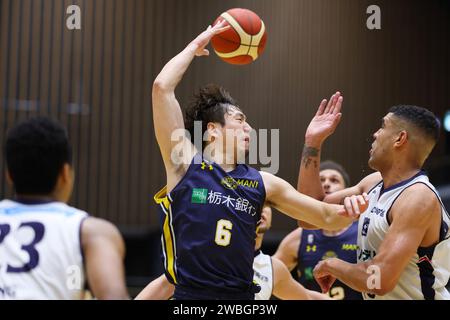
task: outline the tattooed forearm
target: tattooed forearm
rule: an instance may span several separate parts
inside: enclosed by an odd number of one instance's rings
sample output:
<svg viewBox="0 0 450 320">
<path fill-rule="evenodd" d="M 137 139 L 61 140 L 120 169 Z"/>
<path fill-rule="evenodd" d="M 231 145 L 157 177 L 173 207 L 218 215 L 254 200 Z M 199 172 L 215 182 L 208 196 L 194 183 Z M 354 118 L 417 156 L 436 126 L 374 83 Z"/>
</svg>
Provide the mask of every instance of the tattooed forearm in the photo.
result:
<svg viewBox="0 0 450 320">
<path fill-rule="evenodd" d="M 320 150 L 316 148 L 305 146 L 304 145 L 302 156 L 302 161 L 301 159 L 302 165 L 306 168 L 313 164 L 316 169 L 318 166 L 318 158 Z"/>
</svg>

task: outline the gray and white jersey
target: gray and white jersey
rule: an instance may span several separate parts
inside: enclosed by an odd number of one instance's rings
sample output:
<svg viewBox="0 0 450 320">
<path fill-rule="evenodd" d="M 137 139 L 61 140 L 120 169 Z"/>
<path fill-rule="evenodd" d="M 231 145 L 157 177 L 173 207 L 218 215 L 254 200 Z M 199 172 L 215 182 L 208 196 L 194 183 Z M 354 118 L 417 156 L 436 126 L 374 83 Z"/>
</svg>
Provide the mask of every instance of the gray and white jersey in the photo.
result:
<svg viewBox="0 0 450 320">
<path fill-rule="evenodd" d="M 418 183 L 422 183 L 435 193 L 441 204 L 442 221 L 439 241 L 436 245 L 426 248 L 419 247 L 417 251 L 407 264 L 395 288 L 390 292 L 383 296 L 368 294 L 363 294 L 365 299 L 412 299 L 416 300 L 431 299 L 450 299 L 450 294 L 445 287 L 449 279 L 450 271 L 450 234 L 449 230 L 450 218 L 444 207 L 438 194 L 428 178 L 422 171 L 409 179 L 385 189 L 382 182 L 376 185 L 369 193 L 369 208 L 360 216 L 358 232 L 358 261 L 363 262 L 373 259 L 377 253 L 382 242 L 389 230 L 388 216 L 391 208 L 396 200 L 406 188 Z"/>
<path fill-rule="evenodd" d="M 85 277 L 80 239 L 81 223 L 89 214 L 60 202 L 53 202 L 30 205 L 4 199 L 0 204 L 0 299 L 25 299 L 30 300 L 53 299 L 63 300 L 80 298 L 84 288 Z"/>
</svg>

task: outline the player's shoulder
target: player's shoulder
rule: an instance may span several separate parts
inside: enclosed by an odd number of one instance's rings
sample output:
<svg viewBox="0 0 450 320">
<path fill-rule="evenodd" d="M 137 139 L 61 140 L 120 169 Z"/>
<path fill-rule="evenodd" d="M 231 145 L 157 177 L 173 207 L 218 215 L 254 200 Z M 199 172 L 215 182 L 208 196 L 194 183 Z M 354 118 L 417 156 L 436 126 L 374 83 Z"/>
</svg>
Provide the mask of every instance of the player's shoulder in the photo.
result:
<svg viewBox="0 0 450 320">
<path fill-rule="evenodd" d="M 287 235 L 285 237 L 283 240 L 285 240 L 286 243 L 291 243 L 295 242 L 300 241 L 300 238 L 303 232 L 303 228 L 302 227 L 298 227 L 292 231 Z"/>
<path fill-rule="evenodd" d="M 367 193 L 371 191 L 377 185 L 382 182 L 382 176 L 380 172 L 375 172 L 371 174 L 370 174 L 365 177 L 358 183 L 357 187 L 360 189 L 360 193 L 366 192 Z"/>
<path fill-rule="evenodd" d="M 427 185 L 423 183 L 414 183 L 404 189 L 395 201 L 392 208 L 393 213 L 404 216 L 413 215 L 417 219 L 421 217 L 425 219 L 429 219 L 431 214 L 440 214 L 440 202 L 433 190 Z"/>
<path fill-rule="evenodd" d="M 259 170 L 261 171 L 257 171 L 261 177 L 267 193 L 268 195 L 276 191 L 281 187 L 281 188 L 285 186 L 287 182 L 271 173 L 265 171 Z"/>
<path fill-rule="evenodd" d="M 282 241 L 280 244 L 281 249 L 291 253 L 291 255 L 296 256 L 300 247 L 302 235 L 304 230 L 300 227 L 298 227 L 287 235 Z"/>
<path fill-rule="evenodd" d="M 104 219 L 90 216 L 88 216 L 83 222 L 81 227 L 82 237 L 91 237 L 100 236 L 108 238 L 113 238 L 120 237 L 120 233 L 117 227 L 112 223 Z"/>
<path fill-rule="evenodd" d="M 439 203 L 436 193 L 431 189 L 431 187 L 424 183 L 419 182 L 413 184 L 409 186 L 404 189 L 399 197 L 400 201 L 409 206 L 416 206 L 418 205 L 423 206 L 427 206 L 433 203 Z"/>
<path fill-rule="evenodd" d="M 46 213 L 50 214 L 54 217 L 58 217 L 81 218 L 90 215 L 84 211 L 68 205 L 66 203 L 55 201 L 40 203 L 27 204 L 7 199 L 3 199 L 5 200 L 0 201 L 0 213 L 12 215 L 19 213 Z"/>
<path fill-rule="evenodd" d="M 274 179 L 277 177 L 271 173 L 270 173 L 266 171 L 260 170 L 258 171 L 262 178 L 265 179 Z M 256 170 L 255 168 L 254 170 Z"/>
<path fill-rule="evenodd" d="M 81 225 L 81 244 L 84 251 L 86 252 L 91 249 L 96 250 L 100 248 L 105 251 L 112 250 L 117 250 L 124 256 L 125 250 L 125 244 L 122 236 L 120 232 L 116 226 L 112 223 L 106 220 L 99 218 L 93 217 L 89 217 L 85 219 Z"/>
</svg>

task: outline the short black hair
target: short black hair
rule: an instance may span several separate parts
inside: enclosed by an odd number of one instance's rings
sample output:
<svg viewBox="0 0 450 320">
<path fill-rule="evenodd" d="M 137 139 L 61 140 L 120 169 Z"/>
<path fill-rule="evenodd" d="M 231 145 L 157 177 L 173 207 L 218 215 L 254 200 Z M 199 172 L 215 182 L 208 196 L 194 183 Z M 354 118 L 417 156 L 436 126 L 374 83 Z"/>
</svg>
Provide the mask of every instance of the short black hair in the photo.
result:
<svg viewBox="0 0 450 320">
<path fill-rule="evenodd" d="M 349 175 L 342 165 L 334 161 L 330 160 L 327 160 L 320 163 L 320 171 L 325 170 L 334 170 L 340 173 L 344 180 L 345 187 L 349 187 L 350 185 L 350 179 Z"/>
<path fill-rule="evenodd" d="M 390 108 L 389 113 L 392 113 L 396 116 L 410 123 L 421 131 L 424 135 L 435 143 L 438 141 L 440 134 L 440 123 L 438 119 L 432 112 L 425 108 L 412 105 L 397 105 Z"/>
<path fill-rule="evenodd" d="M 72 153 L 66 130 L 58 123 L 50 119 L 40 117 L 38 118 L 32 118 L 18 124 L 9 131 L 6 138 L 5 149 L 7 167 L 12 180 L 17 194 L 32 195 L 50 194 L 56 186 L 58 176 L 65 163 L 72 164 Z"/>
<path fill-rule="evenodd" d="M 240 110 L 235 101 L 228 92 L 222 87 L 215 84 L 209 84 L 201 88 L 200 88 L 198 92 L 194 94 L 194 98 L 185 111 L 185 127 L 190 133 L 192 142 L 194 143 L 194 125 L 195 121 L 202 121 L 202 138 L 207 129 L 207 124 L 210 122 L 215 122 L 225 125 L 225 119 L 224 115 L 233 107 Z"/>
</svg>

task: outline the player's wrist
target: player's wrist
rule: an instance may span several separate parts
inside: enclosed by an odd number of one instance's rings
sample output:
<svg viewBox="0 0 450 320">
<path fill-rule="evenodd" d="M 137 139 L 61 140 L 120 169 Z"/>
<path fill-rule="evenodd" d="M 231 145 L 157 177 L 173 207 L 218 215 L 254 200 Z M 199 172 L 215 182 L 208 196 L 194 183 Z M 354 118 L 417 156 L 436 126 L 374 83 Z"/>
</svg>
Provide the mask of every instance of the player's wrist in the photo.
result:
<svg viewBox="0 0 450 320">
<path fill-rule="evenodd" d="M 320 137 L 307 135 L 305 137 L 305 147 L 314 148 L 320 150 L 323 143 L 324 139 L 318 138 Z"/>
<path fill-rule="evenodd" d="M 313 160 L 310 158 L 316 158 L 320 157 L 321 149 L 321 145 L 316 143 L 305 142 L 302 152 L 302 159 L 303 159 L 307 158 Z"/>
<path fill-rule="evenodd" d="M 325 270 L 330 273 L 333 273 L 334 267 L 333 269 L 334 263 L 336 261 L 333 261 L 337 259 L 335 258 L 329 258 L 324 260 L 324 267 L 323 265 L 324 270 Z"/>
<path fill-rule="evenodd" d="M 185 51 L 186 51 L 191 54 L 194 55 L 195 55 L 200 46 L 194 41 L 190 43 L 186 46 Z"/>
</svg>

